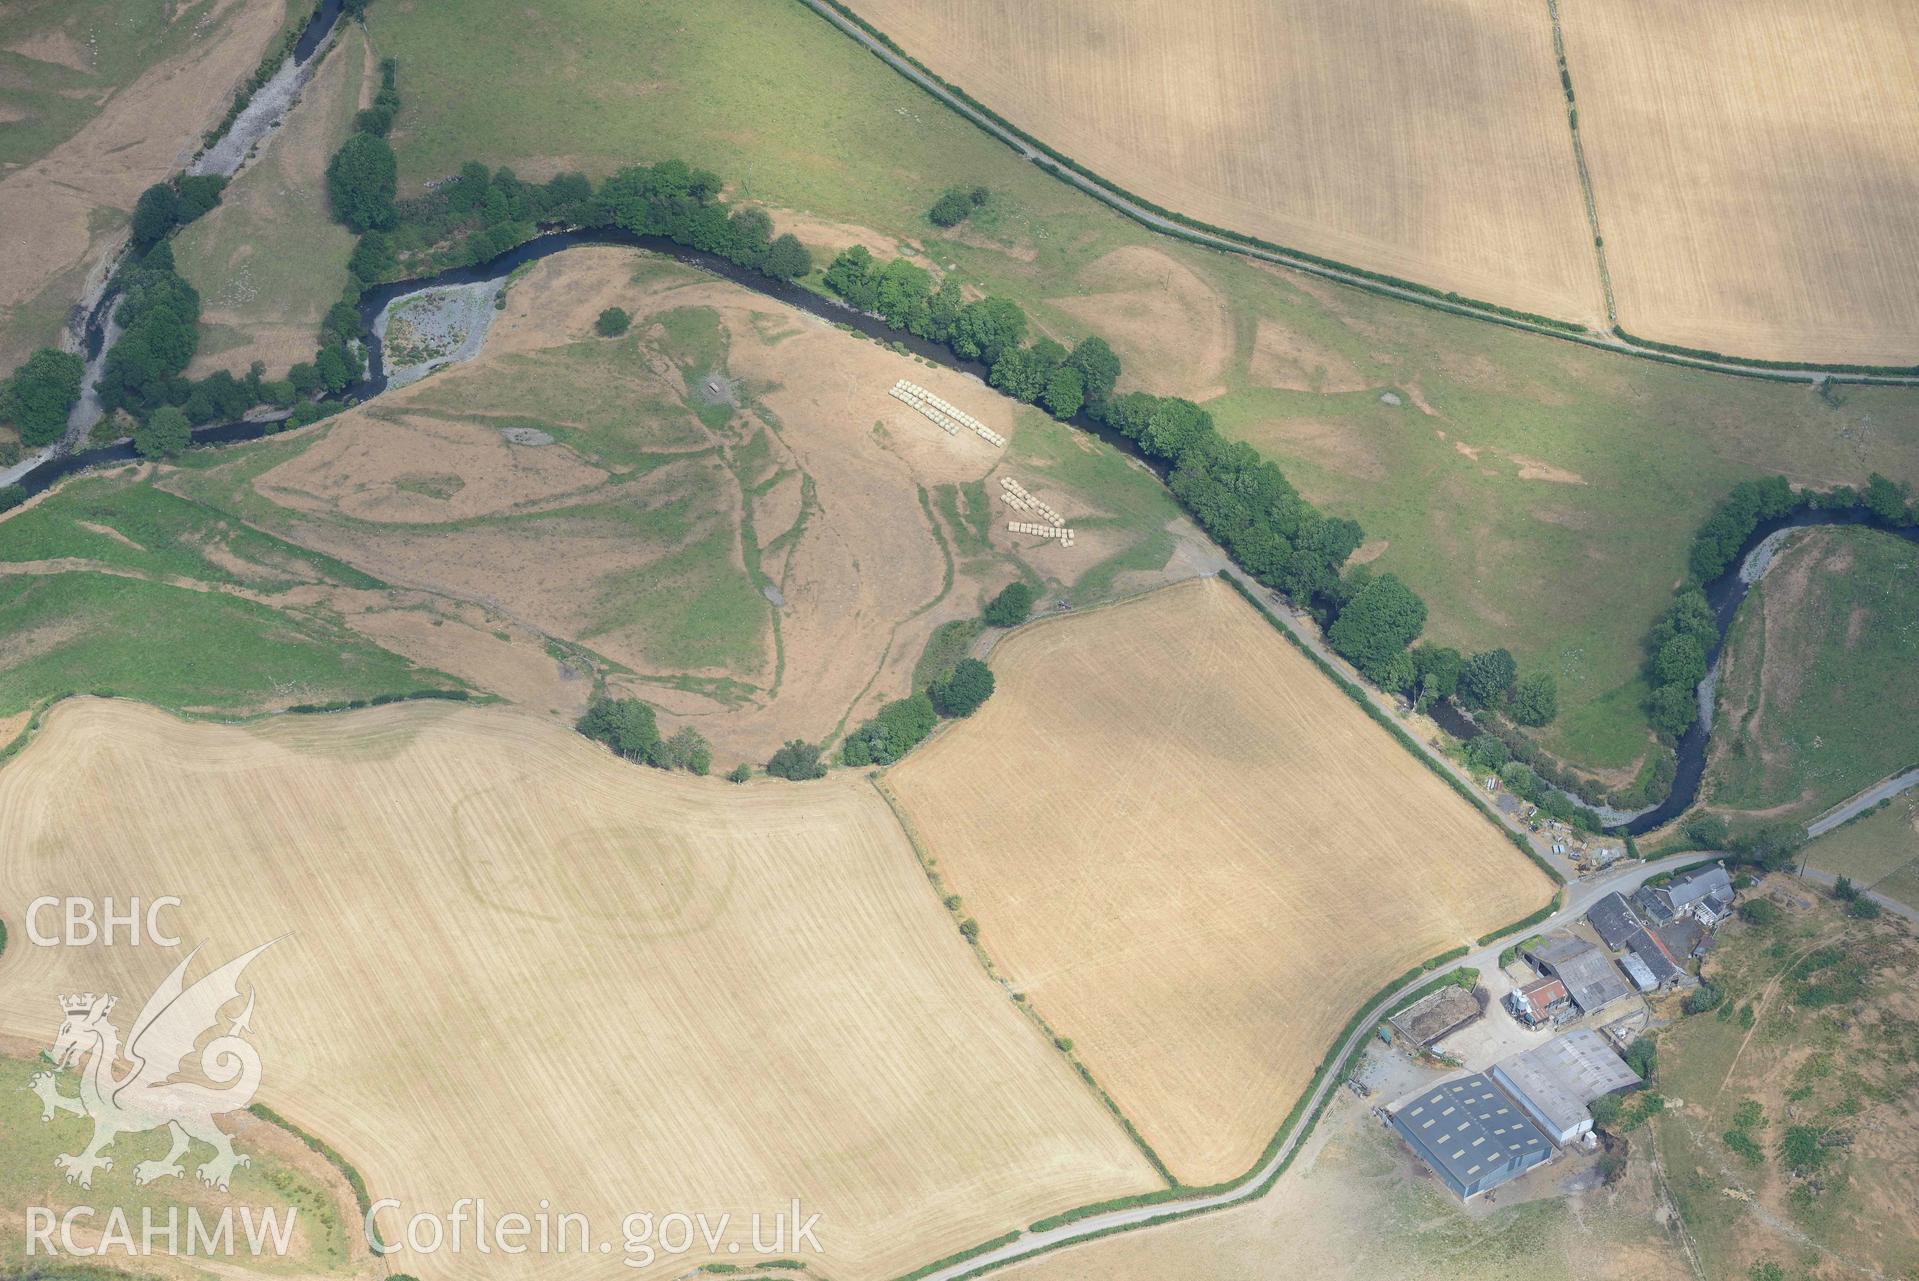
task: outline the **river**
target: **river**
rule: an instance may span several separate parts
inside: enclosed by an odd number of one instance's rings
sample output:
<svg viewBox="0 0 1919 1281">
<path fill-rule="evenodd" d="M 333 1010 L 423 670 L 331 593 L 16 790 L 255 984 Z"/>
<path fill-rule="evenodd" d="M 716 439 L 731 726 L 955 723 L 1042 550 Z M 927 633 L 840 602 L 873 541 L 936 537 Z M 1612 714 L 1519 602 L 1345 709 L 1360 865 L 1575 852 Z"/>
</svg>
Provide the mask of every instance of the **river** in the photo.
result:
<svg viewBox="0 0 1919 1281">
<path fill-rule="evenodd" d="M 1598 807 L 1602 819 L 1612 825 L 1607 830 L 1642 836 L 1677 817 L 1697 801 L 1709 755 L 1713 703 L 1724 645 L 1733 620 L 1754 583 L 1763 577 L 1784 534 L 1793 529 L 1821 526 L 1870 526 L 1919 545 L 1919 528 L 1889 526 L 1862 507 L 1840 511 L 1803 509 L 1761 523 L 1748 538 L 1728 569 L 1704 587 L 1719 633 L 1709 656 L 1709 672 L 1698 688 L 1701 714 L 1677 745 L 1677 762 L 1673 786 L 1666 799 L 1654 806 L 1631 812 Z M 1445 702 L 1433 708 L 1435 721 L 1449 733 L 1464 740 L 1480 732 L 1469 715 Z"/>
<path fill-rule="evenodd" d="M 664 237 L 635 235 L 615 228 L 559 230 L 542 234 L 483 263 L 448 270 L 429 276 L 369 288 L 358 303 L 368 361 L 367 374 L 347 390 L 347 399 L 364 402 L 387 390 L 386 370 L 373 323 L 388 306 L 421 291 L 451 285 L 504 281 L 515 269 L 571 248 L 585 246 L 623 246 L 664 255 L 807 313 L 909 351 L 935 363 L 986 382 L 988 369 L 981 362 L 961 358 L 940 344 L 890 329 L 884 322 L 792 282 L 776 280 L 712 254 L 678 245 Z M 1846 511 L 1803 510 L 1760 524 L 1727 571 L 1705 587 L 1720 633 L 1709 658 L 1710 672 L 1701 687 L 1702 716 L 1678 743 L 1675 782 L 1667 798 L 1656 806 L 1637 812 L 1601 811 L 1614 830 L 1640 835 L 1668 822 L 1696 801 L 1706 766 L 1710 736 L 1710 702 L 1726 634 L 1741 602 L 1768 562 L 1778 534 L 1790 529 L 1816 525 L 1882 525 L 1861 507 Z M 19 478 L 18 482 L 32 494 L 83 468 L 137 458 L 129 441 L 115 445 L 49 459 Z M 210 445 L 258 439 L 279 428 L 278 421 L 240 421 L 200 427 L 193 432 L 195 444 Z M 1081 413 L 1071 423 L 1165 475 L 1165 468 L 1141 458 L 1132 441 Z M 1457 737 L 1468 738 L 1479 731 L 1468 716 L 1444 702 L 1433 709 L 1437 723 Z M 1919 529 L 1888 530 L 1919 544 Z"/>
</svg>

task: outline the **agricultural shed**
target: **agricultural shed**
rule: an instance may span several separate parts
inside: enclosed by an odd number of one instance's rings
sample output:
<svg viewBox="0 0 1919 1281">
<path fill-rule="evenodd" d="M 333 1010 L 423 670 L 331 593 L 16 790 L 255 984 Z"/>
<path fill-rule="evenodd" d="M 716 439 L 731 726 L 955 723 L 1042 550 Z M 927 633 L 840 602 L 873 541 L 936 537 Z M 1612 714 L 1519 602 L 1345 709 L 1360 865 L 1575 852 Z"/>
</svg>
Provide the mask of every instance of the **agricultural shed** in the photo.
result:
<svg viewBox="0 0 1919 1281">
<path fill-rule="evenodd" d="M 1491 1074 L 1553 1141 L 1564 1145 L 1593 1128 L 1588 1106 L 1594 1099 L 1639 1085 L 1640 1079 L 1596 1032 L 1584 1027 L 1495 1064 Z"/>
<path fill-rule="evenodd" d="M 1553 937 L 1527 952 L 1527 958 L 1542 974 L 1558 978 L 1564 983 L 1572 1000 L 1583 1012 L 1591 1013 L 1628 994 L 1628 985 L 1611 963 L 1608 957 L 1591 943 L 1567 936 Z"/>
<path fill-rule="evenodd" d="M 1641 923 L 1624 896 L 1615 891 L 1598 900 L 1587 913 L 1587 920 L 1610 948 L 1618 949 L 1624 946 L 1635 931 L 1641 928 Z"/>
<path fill-rule="evenodd" d="M 1467 1199 L 1496 1187 L 1550 1158 L 1555 1150 L 1542 1131 L 1525 1114 L 1522 1108 L 1484 1073 L 1474 1073 L 1429 1087 L 1399 1105 L 1391 1114 L 1391 1125 L 1459 1197 Z"/>
<path fill-rule="evenodd" d="M 1422 1049 L 1473 1022 L 1482 1012 L 1474 994 L 1456 986 L 1449 985 L 1420 999 L 1403 1011 L 1389 1019 L 1390 1026 L 1415 1047 Z"/>
<path fill-rule="evenodd" d="M 1642 993 L 1652 992 L 1659 987 L 1659 982 L 1647 965 L 1635 954 L 1629 952 L 1620 958 L 1619 963 L 1635 987 Z"/>
</svg>

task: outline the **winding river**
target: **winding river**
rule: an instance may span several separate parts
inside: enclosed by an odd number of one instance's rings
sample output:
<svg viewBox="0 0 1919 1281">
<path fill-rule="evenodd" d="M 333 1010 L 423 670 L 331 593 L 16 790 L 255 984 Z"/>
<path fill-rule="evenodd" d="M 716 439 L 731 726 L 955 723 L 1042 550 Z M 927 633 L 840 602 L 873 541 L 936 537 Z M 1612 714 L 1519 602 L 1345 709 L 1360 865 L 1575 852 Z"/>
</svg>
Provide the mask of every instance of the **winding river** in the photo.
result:
<svg viewBox="0 0 1919 1281">
<path fill-rule="evenodd" d="M 988 370 L 981 362 L 960 358 L 942 345 L 891 329 L 881 320 L 791 282 L 773 279 L 709 253 L 681 246 L 663 237 L 638 235 L 616 229 L 568 229 L 544 233 L 486 262 L 447 270 L 427 277 L 382 284 L 366 291 L 358 305 L 367 353 L 367 374 L 346 392 L 347 400 L 362 403 L 387 391 L 387 372 L 373 323 L 387 307 L 419 292 L 449 286 L 504 281 L 515 269 L 577 246 L 623 246 L 661 254 L 797 309 L 986 382 Z M 1700 687 L 1701 716 L 1677 745 L 1677 768 L 1672 790 L 1662 803 L 1641 811 L 1600 810 L 1612 830 L 1639 835 L 1657 828 L 1687 810 L 1698 797 L 1708 757 L 1712 696 L 1727 632 L 1750 587 L 1761 576 L 1783 531 L 1815 525 L 1874 525 L 1919 544 L 1919 530 L 1889 528 L 1861 508 L 1847 511 L 1801 510 L 1759 525 L 1728 569 L 1704 588 L 1719 627 L 1707 677 Z M 28 494 L 40 492 L 65 477 L 92 466 L 133 460 L 138 457 L 130 441 L 50 458 L 17 478 Z M 193 433 L 195 444 L 214 445 L 258 439 L 280 429 L 280 422 L 245 420 L 199 427 Z M 330 0 L 314 17 L 289 63 L 302 61 L 320 47 L 338 14 L 338 0 Z M 1165 466 L 1142 458 L 1128 439 L 1081 414 L 1069 421 L 1165 476 Z M 87 348 L 96 364 L 108 338 L 110 296 L 94 307 L 87 328 Z M 1479 731 L 1468 715 L 1444 702 L 1434 709 L 1437 722 L 1456 737 L 1469 738 Z"/>
</svg>

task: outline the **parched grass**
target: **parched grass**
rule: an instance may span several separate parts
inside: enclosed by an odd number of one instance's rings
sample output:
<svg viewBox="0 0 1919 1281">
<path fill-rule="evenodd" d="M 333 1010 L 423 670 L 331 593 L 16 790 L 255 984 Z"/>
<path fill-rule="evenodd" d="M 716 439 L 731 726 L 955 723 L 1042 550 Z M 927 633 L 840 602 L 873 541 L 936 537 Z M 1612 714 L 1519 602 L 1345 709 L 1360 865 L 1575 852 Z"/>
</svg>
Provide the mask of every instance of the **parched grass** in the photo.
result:
<svg viewBox="0 0 1919 1281">
<path fill-rule="evenodd" d="M 246 1207 L 258 1223 L 263 1212 L 296 1216 L 295 1250 L 285 1259 L 264 1255 L 252 1259 L 249 1271 L 265 1274 L 351 1273 L 347 1221 L 329 1189 L 309 1172 L 289 1167 L 241 1138 L 235 1148 L 252 1160 L 234 1171 L 228 1193 L 213 1193 L 195 1182 L 194 1167 L 211 1156 L 211 1149 L 197 1143 L 184 1160 L 185 1175 L 142 1186 L 134 1181 L 134 1168 L 140 1161 L 158 1161 L 169 1149 L 166 1131 L 159 1129 L 119 1137 L 112 1148 L 113 1168 L 96 1174 L 92 1192 L 103 1223 L 109 1204 L 124 1212 L 137 1234 L 143 1211 L 150 1211 L 163 1226 L 170 1211 L 180 1214 L 183 1236 L 189 1207 L 210 1221 L 229 1205 L 235 1209 L 234 1235 L 245 1239 L 239 1207 Z M 7 1210 L 0 1228 L 0 1249 L 11 1261 L 26 1252 L 20 1231 L 25 1207 L 70 1205 L 74 1194 L 53 1162 L 56 1154 L 81 1152 L 93 1127 L 87 1118 L 58 1113 L 52 1123 L 41 1123 L 41 1104 L 28 1085 L 33 1075 L 47 1069 L 43 1061 L 0 1057 L 0 1206 Z M 70 1071 L 59 1076 L 56 1088 L 70 1096 L 76 1092 L 79 1078 Z"/>
<path fill-rule="evenodd" d="M 726 670 L 745 677 L 763 674 L 764 640 L 772 608 L 735 559 L 736 538 L 731 530 L 718 529 L 676 552 L 603 583 L 600 603 L 582 637 L 589 640 L 620 628 L 637 627 L 643 631 L 642 647 L 649 659 L 667 668 L 686 670 Z"/>
<path fill-rule="evenodd" d="M 10 639 L 0 663 L 0 714 L 21 711 L 42 699 L 71 691 L 124 696 L 179 711 L 249 711 L 296 703 L 408 693 L 424 685 L 459 686 L 451 677 L 421 668 L 312 614 L 284 611 L 219 592 L 202 591 L 92 572 L 0 576 L 0 634 Z"/>
<path fill-rule="evenodd" d="M 246 356 L 218 360 L 221 349 L 249 351 L 258 337 L 270 345 L 258 353 L 277 377 L 297 361 L 311 359 L 320 323 L 345 286 L 355 237 L 331 217 L 325 189 L 326 161 L 350 133 L 364 78 L 367 44 L 357 27 L 342 23 L 342 34 L 284 125 L 273 133 L 259 156 L 226 188 L 220 206 L 180 232 L 173 244 L 180 272 L 201 294 L 208 314 L 234 333 L 236 344 L 202 343 L 202 354 L 222 366 L 244 373 Z"/>
<path fill-rule="evenodd" d="M 9 45 L 64 38 L 87 70 L 79 70 L 50 58 L 35 58 L 11 49 L 0 51 L 0 108 L 20 115 L 0 130 L 0 164 L 27 165 L 69 139 L 97 114 L 104 96 L 131 83 L 148 69 L 211 37 L 209 27 L 232 20 L 232 11 L 213 16 L 223 7 L 215 0 L 175 5 L 162 0 L 32 0 L 8 7 L 5 38 Z M 313 5 L 302 0 L 284 0 L 288 23 L 309 13 Z"/>
<path fill-rule="evenodd" d="M 1844 387 L 1823 397 L 1806 387 L 1712 375 L 1569 344 L 1290 275 L 1155 235 L 1046 176 L 923 94 L 793 0 L 740 0 L 722 32 L 686 0 L 652 5 L 646 25 L 613 22 L 606 0 L 568 0 L 542 9 L 540 23 L 490 22 L 421 5 L 372 13 L 375 36 L 409 65 L 409 124 L 398 143 L 407 182 L 449 173 L 471 154 L 533 174 L 560 160 L 594 169 L 681 155 L 728 175 L 741 199 L 797 209 L 869 231 L 875 250 L 901 240 L 964 281 L 1020 302 L 1040 330 L 1069 341 L 1101 327 L 1072 305 L 1111 286 L 1088 272 L 1117 249 L 1158 254 L 1223 302 L 1229 329 L 1218 369 L 1170 390 L 1205 398 L 1229 434 L 1261 445 L 1314 502 L 1387 543 L 1374 568 L 1399 574 L 1429 602 L 1433 638 L 1469 649 L 1509 646 L 1527 669 L 1556 675 L 1563 713 L 1547 745 L 1579 766 L 1628 778 L 1649 741 L 1640 704 L 1640 643 L 1682 574 L 1688 539 L 1734 482 L 1772 472 L 1809 484 L 1861 483 L 1871 470 L 1919 483 L 1919 391 Z M 994 195 L 981 215 L 949 234 L 935 231 L 922 215 L 939 190 L 956 183 L 986 185 Z M 1192 365 L 1188 345 L 1155 333 L 1124 352 L 1129 383 Z M 564 78 L 543 73 L 556 57 L 577 71 Z M 637 84 L 644 92 L 597 93 L 597 86 Z M 1041 433 L 1021 428 L 1013 459 Z"/>
</svg>

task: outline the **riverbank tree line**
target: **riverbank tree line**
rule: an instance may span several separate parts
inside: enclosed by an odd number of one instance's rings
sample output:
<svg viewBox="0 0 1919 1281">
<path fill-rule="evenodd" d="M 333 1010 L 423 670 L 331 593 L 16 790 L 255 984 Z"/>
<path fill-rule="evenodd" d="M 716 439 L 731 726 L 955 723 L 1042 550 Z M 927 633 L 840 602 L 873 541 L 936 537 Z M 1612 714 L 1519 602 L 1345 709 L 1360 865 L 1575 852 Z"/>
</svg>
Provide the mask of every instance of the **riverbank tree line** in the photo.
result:
<svg viewBox="0 0 1919 1281">
<path fill-rule="evenodd" d="M 1118 389 L 1122 363 L 1105 340 L 1092 334 L 1070 347 L 1044 336 L 1029 341 L 1029 320 L 1015 301 L 992 294 L 967 300 L 953 275 L 935 281 L 929 269 L 899 257 L 883 264 L 861 245 L 839 253 L 823 274 L 824 286 L 856 309 L 879 316 L 890 327 L 948 347 L 958 356 L 985 364 L 991 385 L 1064 421 L 1081 417 L 1114 430 L 1165 471 L 1169 487 L 1182 505 L 1248 574 L 1316 617 L 1331 646 L 1379 688 L 1417 700 L 1457 699 L 1471 707 L 1498 707 L 1523 724 L 1544 725 L 1557 716 L 1557 690 L 1549 673 L 1520 676 L 1510 654 L 1502 650 L 1467 656 L 1444 646 L 1415 646 L 1427 619 L 1426 603 L 1396 576 L 1345 563 L 1365 538 L 1358 522 L 1322 513 L 1300 495 L 1278 467 L 1251 446 L 1221 437 L 1207 411 L 1188 399 Z"/>
</svg>

